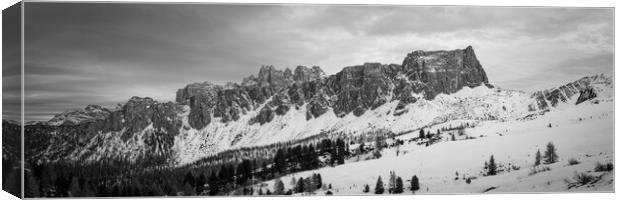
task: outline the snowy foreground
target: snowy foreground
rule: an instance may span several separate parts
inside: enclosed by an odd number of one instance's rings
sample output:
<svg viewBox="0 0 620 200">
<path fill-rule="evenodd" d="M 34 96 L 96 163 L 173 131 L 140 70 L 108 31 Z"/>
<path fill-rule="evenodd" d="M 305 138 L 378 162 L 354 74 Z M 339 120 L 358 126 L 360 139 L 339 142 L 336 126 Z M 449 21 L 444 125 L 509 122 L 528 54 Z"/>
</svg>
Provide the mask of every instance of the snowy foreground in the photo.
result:
<svg viewBox="0 0 620 200">
<path fill-rule="evenodd" d="M 381 159 L 368 160 L 353 158 L 348 159 L 344 165 L 329 167 L 287 175 L 281 178 L 287 190 L 293 187 L 290 183 L 292 178 L 308 177 L 315 173 L 321 174 L 324 185 L 331 184 L 333 189 L 316 190 L 315 195 L 323 195 L 328 190 L 337 195 L 351 195 L 374 194 L 374 189 L 378 176 L 382 177 L 386 190 L 390 171 L 393 171 L 404 180 L 405 194 L 411 194 L 409 181 L 414 174 L 419 178 L 420 190 L 415 194 L 436 193 L 446 194 L 457 193 L 508 193 L 594 191 L 613 192 L 614 171 L 594 172 L 596 162 L 604 163 L 613 162 L 613 101 L 602 101 L 597 103 L 588 102 L 577 105 L 569 104 L 557 107 L 542 115 L 538 115 L 525 119 L 518 119 L 481 121 L 473 128 L 465 128 L 465 135 L 456 137 L 456 141 L 450 141 L 450 135 L 443 135 L 443 141 L 427 147 L 407 142 L 410 138 L 418 137 L 418 132 L 398 136 L 406 142 L 400 146 L 400 154 L 396 155 L 397 148 L 383 149 Z M 538 168 L 548 166 L 552 170 L 531 174 L 536 152 L 539 148 L 542 154 L 548 142 L 555 144 L 559 158 L 558 162 L 551 164 L 543 164 Z M 515 166 L 520 169 L 501 172 L 494 176 L 482 176 L 484 164 L 494 154 L 496 164 L 506 166 Z M 583 185 L 575 183 L 575 174 L 582 172 L 596 177 L 597 181 Z M 273 191 L 274 180 L 255 185 L 257 191 L 259 186 L 264 190 L 268 189 Z M 438 129 L 449 126 L 445 123 L 433 126 L 429 130 L 433 133 Z M 579 160 L 579 164 L 569 165 L 568 160 L 572 158 Z M 363 188 L 366 183 L 370 186 L 370 193 L 363 193 Z M 470 184 L 466 183 L 462 176 L 473 178 Z M 466 135 L 476 137 L 475 139 L 465 139 Z M 459 175 L 459 179 L 455 180 L 456 171 Z"/>
</svg>

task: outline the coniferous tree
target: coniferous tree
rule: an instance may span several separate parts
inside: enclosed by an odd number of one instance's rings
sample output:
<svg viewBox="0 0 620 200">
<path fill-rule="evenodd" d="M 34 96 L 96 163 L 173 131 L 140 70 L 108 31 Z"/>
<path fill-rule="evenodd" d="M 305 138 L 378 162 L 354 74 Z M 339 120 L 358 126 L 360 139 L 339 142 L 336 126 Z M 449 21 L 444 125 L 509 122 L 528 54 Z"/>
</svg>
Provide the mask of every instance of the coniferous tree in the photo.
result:
<svg viewBox="0 0 620 200">
<path fill-rule="evenodd" d="M 421 139 L 425 138 L 425 134 L 424 129 L 420 129 L 419 134 L 419 138 Z"/>
<path fill-rule="evenodd" d="M 304 187 L 304 181 L 303 177 L 300 177 L 297 182 L 296 186 L 295 187 L 295 192 L 298 193 L 303 193 L 305 188 L 304 189 L 305 185 Z"/>
<path fill-rule="evenodd" d="M 415 175 L 414 175 L 411 180 L 411 190 L 415 192 L 416 191 L 420 189 L 418 177 Z"/>
<path fill-rule="evenodd" d="M 25 197 L 29 198 L 33 198 L 40 197 L 39 184 L 39 183 L 35 177 L 33 177 L 33 173 L 31 172 L 26 171 L 25 176 L 25 184 L 24 193 Z M 7 175 L 6 172 L 5 175 Z"/>
<path fill-rule="evenodd" d="M 213 196 L 217 194 L 219 190 L 219 182 L 218 178 L 215 173 L 215 171 L 211 171 L 211 174 L 208 179 L 209 191 L 209 195 Z"/>
<path fill-rule="evenodd" d="M 262 188 L 259 188 L 258 193 L 259 197 L 261 195 L 263 195 L 263 191 Z"/>
<path fill-rule="evenodd" d="M 363 191 L 364 193 L 368 193 L 370 191 L 369 186 L 368 184 L 365 184 Z"/>
<path fill-rule="evenodd" d="M 377 180 L 377 182 L 375 188 L 375 194 L 382 194 L 384 193 L 384 189 L 382 179 L 381 181 L 381 176 L 379 176 Z"/>
<path fill-rule="evenodd" d="M 557 162 L 558 158 L 558 156 L 556 152 L 556 149 L 553 143 L 549 142 L 546 147 L 546 150 L 544 156 L 544 160 L 546 164 L 549 164 Z"/>
<path fill-rule="evenodd" d="M 403 191 L 403 181 L 401 177 L 397 177 L 396 179 L 396 183 L 395 188 L 393 193 L 398 194 L 402 193 Z"/>
<path fill-rule="evenodd" d="M 316 178 L 317 185 L 317 189 L 322 188 L 323 184 L 322 182 L 322 178 L 320 173 L 317 173 Z"/>
<path fill-rule="evenodd" d="M 495 162 L 494 156 L 492 154 L 491 156 L 488 164 L 487 175 L 492 176 L 497 174 L 497 166 Z"/>
<path fill-rule="evenodd" d="M 71 181 L 68 193 L 69 198 L 70 197 L 79 197 L 81 192 L 81 190 L 80 186 L 78 182 L 78 178 L 77 177 L 73 177 Z"/>
<path fill-rule="evenodd" d="M 182 189 L 182 195 L 185 196 L 191 196 L 195 195 L 195 193 L 193 187 L 188 183 L 184 184 L 184 185 Z"/>
<path fill-rule="evenodd" d="M 310 177 L 305 179 L 304 180 L 304 192 L 308 192 L 311 193 L 315 191 L 317 187 L 316 179 L 312 177 Z"/>
<path fill-rule="evenodd" d="M 284 185 L 284 184 L 281 179 L 280 180 L 279 178 L 275 180 L 274 186 L 273 190 L 274 188 L 274 193 L 272 194 L 277 195 L 283 195 L 285 190 Z M 269 190 L 268 191 L 269 193 Z"/>
<path fill-rule="evenodd" d="M 195 184 L 195 180 L 193 174 L 192 175 L 191 171 L 188 171 L 185 176 L 183 181 L 183 185 L 188 184 L 193 188 Z"/>
<path fill-rule="evenodd" d="M 388 193 L 393 193 L 394 189 L 395 189 L 396 177 L 395 173 L 392 171 L 390 171 L 390 175 L 388 185 Z"/>
<path fill-rule="evenodd" d="M 361 144 L 360 142 L 359 149 L 360 154 L 363 154 L 365 152 L 364 147 L 365 149 L 365 145 L 363 141 Z"/>
<path fill-rule="evenodd" d="M 265 194 L 268 195 L 272 195 L 271 191 L 268 189 L 267 190 Z"/>
<path fill-rule="evenodd" d="M 207 179 L 206 177 L 202 172 L 195 181 L 196 183 L 196 194 L 200 195 L 201 194 L 205 191 L 205 184 L 207 184 Z"/>
<path fill-rule="evenodd" d="M 538 149 L 535 156 L 535 161 L 534 166 L 536 166 L 540 165 L 541 161 L 541 154 L 539 149 Z"/>
</svg>

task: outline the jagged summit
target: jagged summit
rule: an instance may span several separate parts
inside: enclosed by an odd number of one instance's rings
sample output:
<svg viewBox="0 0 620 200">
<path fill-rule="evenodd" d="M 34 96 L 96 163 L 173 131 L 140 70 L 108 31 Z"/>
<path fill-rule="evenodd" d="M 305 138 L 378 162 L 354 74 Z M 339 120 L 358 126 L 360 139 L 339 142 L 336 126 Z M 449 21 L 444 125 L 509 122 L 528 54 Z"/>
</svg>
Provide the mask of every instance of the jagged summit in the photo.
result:
<svg viewBox="0 0 620 200">
<path fill-rule="evenodd" d="M 88 105 L 84 108 L 75 110 L 68 110 L 62 113 L 56 115 L 51 119 L 46 124 L 53 125 L 73 125 L 85 122 L 105 119 L 110 114 L 110 110 L 99 105 Z"/>
</svg>

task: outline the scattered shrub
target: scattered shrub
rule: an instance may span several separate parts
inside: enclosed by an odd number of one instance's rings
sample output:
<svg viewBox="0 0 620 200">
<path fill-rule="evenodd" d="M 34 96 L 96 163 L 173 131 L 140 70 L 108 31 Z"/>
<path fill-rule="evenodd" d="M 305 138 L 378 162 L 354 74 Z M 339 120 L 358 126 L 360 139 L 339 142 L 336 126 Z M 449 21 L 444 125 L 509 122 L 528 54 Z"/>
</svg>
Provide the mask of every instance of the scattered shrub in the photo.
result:
<svg viewBox="0 0 620 200">
<path fill-rule="evenodd" d="M 568 161 L 568 164 L 571 165 L 576 165 L 580 163 L 579 161 L 574 158 L 570 158 Z"/>
<path fill-rule="evenodd" d="M 552 169 L 548 166 L 539 166 L 531 168 L 530 173 L 529 171 L 528 175 L 531 175 L 529 176 L 542 172 L 549 171 Z"/>
<path fill-rule="evenodd" d="M 328 191 L 324 194 L 326 195 L 330 196 L 328 195 L 332 195 L 334 194 L 330 191 Z"/>
<path fill-rule="evenodd" d="M 575 174 L 573 178 L 577 183 L 584 185 L 589 183 L 594 180 L 594 177 L 591 175 L 587 174 L 584 172 L 579 173 L 575 172 Z"/>
<path fill-rule="evenodd" d="M 368 193 L 370 190 L 369 185 L 367 184 L 365 184 L 363 191 L 364 193 Z"/>
<path fill-rule="evenodd" d="M 601 164 L 600 162 L 597 162 L 594 169 L 596 172 L 609 171 L 613 170 L 613 163 L 609 162 L 605 164 Z"/>
</svg>

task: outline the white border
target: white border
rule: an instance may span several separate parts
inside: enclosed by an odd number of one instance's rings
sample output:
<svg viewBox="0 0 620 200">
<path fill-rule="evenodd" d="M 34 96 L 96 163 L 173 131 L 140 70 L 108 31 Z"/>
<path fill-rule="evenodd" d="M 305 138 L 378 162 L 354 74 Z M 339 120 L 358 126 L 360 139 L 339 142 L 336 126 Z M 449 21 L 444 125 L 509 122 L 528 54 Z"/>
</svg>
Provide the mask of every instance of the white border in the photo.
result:
<svg viewBox="0 0 620 200">
<path fill-rule="evenodd" d="M 618 2 L 611 0 L 582 1 L 574 0 L 548 0 L 544 1 L 536 0 L 505 1 L 487 0 L 408 0 L 385 0 L 381 1 L 377 0 L 301 0 L 295 1 L 287 0 L 270 0 L 266 1 L 254 0 L 217 0 L 210 2 L 225 3 L 296 3 L 319 4 L 390 4 L 413 5 L 461 5 L 484 6 L 553 6 L 576 7 L 610 7 L 617 8 Z M 413 197 L 409 195 L 405 196 L 344 196 L 322 197 L 303 197 L 309 199 L 350 200 L 361 198 L 374 200 L 387 199 L 397 199 L 402 200 L 414 198 L 431 199 L 453 199 L 455 198 L 468 200 L 489 199 L 529 199 L 533 200 L 538 199 L 559 199 L 563 200 L 584 199 L 619 199 L 616 194 L 604 193 L 568 193 L 563 194 L 495 194 L 473 195 L 426 195 Z M 150 0 L 146 1 L 132 0 L 123 0 L 122 2 L 133 2 L 137 3 L 152 2 L 163 2 L 192 3 L 207 2 L 209 1 L 191 0 Z M 293 199 L 289 197 L 233 197 L 239 199 L 254 200 L 258 198 L 263 199 Z M 0 5 L 3 9 L 8 7 L 20 1 L 17 0 L 1 0 Z M 120 2 L 122 1 L 104 1 L 82 0 L 64 0 L 64 2 Z M 18 199 L 3 191 L 0 194 L 0 199 Z M 168 199 L 189 199 L 187 198 L 138 198 L 141 199 L 155 199 L 159 200 Z M 614 31 L 614 53 L 617 49 L 615 42 L 615 38 L 619 35 Z M 212 197 L 208 199 L 232 199 L 229 197 Z M 24 2 L 47 2 L 42 0 L 27 0 Z M 614 27 L 616 27 L 618 21 L 618 17 L 614 15 Z M 618 99 L 618 88 L 615 88 L 615 99 Z M 614 69 L 615 77 L 619 77 L 619 72 Z M 615 116 L 615 124 L 617 127 L 619 119 Z M 616 180 L 614 188 L 618 189 L 618 183 Z M 615 137 L 615 144 L 618 144 L 618 137 Z M 614 64 L 618 55 L 614 54 Z M 619 160 L 616 153 L 615 161 Z M 616 148 L 614 144 L 614 152 Z"/>
</svg>

